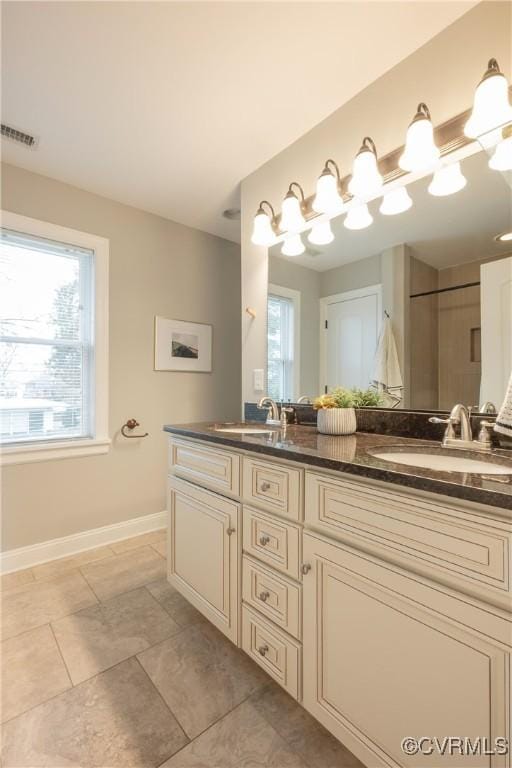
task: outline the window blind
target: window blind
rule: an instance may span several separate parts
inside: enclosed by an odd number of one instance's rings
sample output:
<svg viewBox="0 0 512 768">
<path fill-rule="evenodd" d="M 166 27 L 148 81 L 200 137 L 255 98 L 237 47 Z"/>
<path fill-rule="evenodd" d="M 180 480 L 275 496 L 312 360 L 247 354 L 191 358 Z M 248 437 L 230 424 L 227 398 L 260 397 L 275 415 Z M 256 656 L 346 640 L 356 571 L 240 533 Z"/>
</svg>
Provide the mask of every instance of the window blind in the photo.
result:
<svg viewBox="0 0 512 768">
<path fill-rule="evenodd" d="M 0 438 L 5 444 L 93 437 L 94 410 L 93 393 L 94 360 L 93 295 L 94 251 L 2 229 L 0 243 Z"/>
</svg>

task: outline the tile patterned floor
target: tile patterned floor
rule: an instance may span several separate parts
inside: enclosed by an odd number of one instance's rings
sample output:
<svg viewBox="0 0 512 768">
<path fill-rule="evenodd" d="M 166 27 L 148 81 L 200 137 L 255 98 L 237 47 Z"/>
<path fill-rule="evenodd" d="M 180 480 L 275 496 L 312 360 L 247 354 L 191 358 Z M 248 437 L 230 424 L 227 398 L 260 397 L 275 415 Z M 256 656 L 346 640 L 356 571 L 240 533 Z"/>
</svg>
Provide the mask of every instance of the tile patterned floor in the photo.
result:
<svg viewBox="0 0 512 768">
<path fill-rule="evenodd" d="M 165 580 L 165 532 L 155 532 L 2 577 L 2 768 L 324 768 L 362 768 L 362 764 L 208 622 Z"/>
</svg>

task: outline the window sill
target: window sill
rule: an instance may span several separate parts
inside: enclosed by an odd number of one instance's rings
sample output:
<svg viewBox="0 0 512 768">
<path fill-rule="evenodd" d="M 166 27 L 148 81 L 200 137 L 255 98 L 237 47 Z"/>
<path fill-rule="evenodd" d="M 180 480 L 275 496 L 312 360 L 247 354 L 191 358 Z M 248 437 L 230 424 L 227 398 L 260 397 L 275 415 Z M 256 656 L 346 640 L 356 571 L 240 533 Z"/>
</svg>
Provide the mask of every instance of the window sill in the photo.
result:
<svg viewBox="0 0 512 768">
<path fill-rule="evenodd" d="M 30 445 L 26 444 L 13 446 L 3 446 L 0 455 L 0 465 L 5 466 L 10 465 L 57 460 L 94 455 L 105 454 L 109 451 L 111 440 L 107 438 L 98 439 L 63 441 L 57 441 L 49 443 Z"/>
</svg>

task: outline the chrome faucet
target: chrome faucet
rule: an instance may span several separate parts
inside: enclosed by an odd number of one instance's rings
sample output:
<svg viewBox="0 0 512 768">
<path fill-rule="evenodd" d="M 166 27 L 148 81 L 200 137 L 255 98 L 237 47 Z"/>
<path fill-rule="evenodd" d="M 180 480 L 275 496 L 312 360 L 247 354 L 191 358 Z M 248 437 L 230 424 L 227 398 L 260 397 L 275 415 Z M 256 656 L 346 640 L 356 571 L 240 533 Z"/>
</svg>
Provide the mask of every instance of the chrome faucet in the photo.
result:
<svg viewBox="0 0 512 768">
<path fill-rule="evenodd" d="M 297 404 L 311 404 L 312 402 L 311 397 L 307 395 L 302 395 L 304 396 L 300 396 L 297 401 Z"/>
<path fill-rule="evenodd" d="M 266 408 L 268 409 L 266 421 L 266 425 L 280 426 L 280 419 L 278 406 L 274 400 L 267 396 L 263 396 L 260 400 L 257 407 L 261 409 Z"/>
<path fill-rule="evenodd" d="M 436 424 L 447 424 L 442 443 L 443 447 L 469 450 L 484 451 L 491 451 L 491 443 L 490 430 L 493 426 L 493 422 L 481 422 L 481 427 L 477 441 L 473 440 L 471 423 L 468 408 L 462 404 L 456 404 L 453 408 L 448 418 L 445 419 L 433 416 L 429 418 L 429 422 Z M 459 426 L 460 436 L 456 435 L 455 426 Z"/>
</svg>

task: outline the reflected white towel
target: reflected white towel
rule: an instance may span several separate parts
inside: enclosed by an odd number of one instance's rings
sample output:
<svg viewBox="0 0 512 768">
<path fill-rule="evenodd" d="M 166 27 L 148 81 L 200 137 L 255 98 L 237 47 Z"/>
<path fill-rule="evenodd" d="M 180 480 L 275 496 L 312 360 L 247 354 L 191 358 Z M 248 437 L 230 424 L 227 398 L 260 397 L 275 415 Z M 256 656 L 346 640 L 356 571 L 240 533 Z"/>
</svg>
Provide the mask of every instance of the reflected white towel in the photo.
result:
<svg viewBox="0 0 512 768">
<path fill-rule="evenodd" d="M 380 392 L 386 393 L 399 402 L 402 397 L 403 382 L 398 357 L 397 349 L 391 325 L 390 319 L 386 317 L 384 320 L 377 347 L 374 363 L 373 383 Z"/>
<path fill-rule="evenodd" d="M 512 437 L 512 373 L 507 388 L 504 401 L 499 411 L 494 428 L 495 431 L 506 435 Z"/>
</svg>

